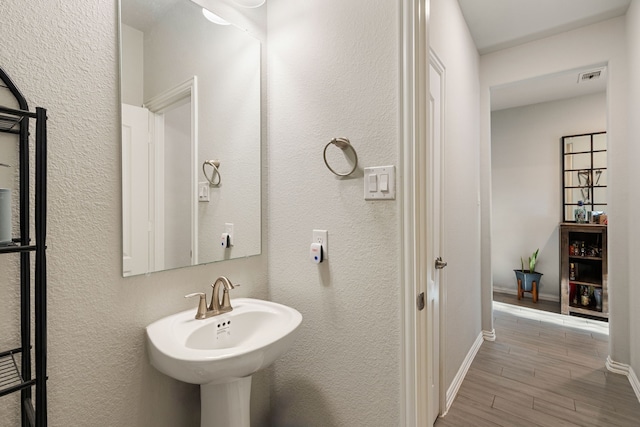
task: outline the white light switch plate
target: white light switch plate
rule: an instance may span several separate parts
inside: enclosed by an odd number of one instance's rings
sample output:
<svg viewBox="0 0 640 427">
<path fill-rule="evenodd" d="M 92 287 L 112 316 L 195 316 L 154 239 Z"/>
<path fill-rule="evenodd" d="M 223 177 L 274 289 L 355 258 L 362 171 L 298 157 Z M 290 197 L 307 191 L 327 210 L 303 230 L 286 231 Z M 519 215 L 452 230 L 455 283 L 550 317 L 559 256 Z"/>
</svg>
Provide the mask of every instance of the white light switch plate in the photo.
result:
<svg viewBox="0 0 640 427">
<path fill-rule="evenodd" d="M 395 188 L 395 166 L 381 166 L 379 167 L 368 167 L 364 168 L 364 196 L 365 200 L 394 200 L 396 191 Z M 386 183 L 387 188 L 384 187 Z"/>
<path fill-rule="evenodd" d="M 209 202 L 210 200 L 209 182 L 199 182 L 198 185 L 198 192 L 199 202 Z"/>
</svg>

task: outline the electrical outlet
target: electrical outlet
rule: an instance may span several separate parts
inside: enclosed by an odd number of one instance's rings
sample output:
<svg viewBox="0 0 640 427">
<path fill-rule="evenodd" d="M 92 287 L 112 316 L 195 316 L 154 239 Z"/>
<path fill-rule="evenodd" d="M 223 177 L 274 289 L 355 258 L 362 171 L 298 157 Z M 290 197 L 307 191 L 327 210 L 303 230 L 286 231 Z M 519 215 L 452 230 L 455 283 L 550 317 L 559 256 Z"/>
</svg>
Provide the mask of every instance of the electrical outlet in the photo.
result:
<svg viewBox="0 0 640 427">
<path fill-rule="evenodd" d="M 323 258 L 326 259 L 328 258 L 328 230 L 313 230 L 312 235 L 312 243 L 320 243 L 322 246 L 323 254 Z"/>
</svg>

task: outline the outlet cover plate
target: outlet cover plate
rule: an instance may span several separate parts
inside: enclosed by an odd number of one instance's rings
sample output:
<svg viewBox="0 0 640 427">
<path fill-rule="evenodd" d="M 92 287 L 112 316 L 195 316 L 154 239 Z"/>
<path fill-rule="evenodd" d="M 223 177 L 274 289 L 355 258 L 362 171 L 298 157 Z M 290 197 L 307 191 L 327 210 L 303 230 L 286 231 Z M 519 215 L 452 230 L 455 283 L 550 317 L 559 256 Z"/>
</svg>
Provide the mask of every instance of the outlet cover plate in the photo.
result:
<svg viewBox="0 0 640 427">
<path fill-rule="evenodd" d="M 328 259 L 328 230 L 316 230 L 314 229 L 312 233 L 312 243 L 319 243 L 322 245 L 323 257 L 324 259 Z"/>
</svg>

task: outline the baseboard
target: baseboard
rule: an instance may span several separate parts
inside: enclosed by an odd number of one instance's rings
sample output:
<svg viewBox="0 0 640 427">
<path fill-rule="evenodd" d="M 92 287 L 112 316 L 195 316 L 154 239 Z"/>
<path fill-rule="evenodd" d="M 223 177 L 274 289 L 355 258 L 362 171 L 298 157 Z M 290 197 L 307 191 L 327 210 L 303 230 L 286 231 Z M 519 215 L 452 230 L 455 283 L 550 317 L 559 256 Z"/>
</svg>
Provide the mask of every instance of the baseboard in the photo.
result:
<svg viewBox="0 0 640 427">
<path fill-rule="evenodd" d="M 556 295 L 548 294 L 539 292 L 538 297 L 538 299 L 547 301 L 556 302 L 560 302 L 560 297 Z M 517 295 L 517 289 L 509 288 L 499 288 L 494 286 L 492 291 L 511 295 Z"/>
<path fill-rule="evenodd" d="M 608 370 L 614 373 L 627 376 L 637 398 L 640 403 L 640 382 L 633 369 L 630 365 L 625 364 L 614 361 L 608 355 L 606 362 L 606 366 Z"/>
<path fill-rule="evenodd" d="M 629 368 L 629 373 L 628 377 L 631 385 L 640 403 L 640 381 L 636 375 L 632 367 Z"/>
<path fill-rule="evenodd" d="M 485 341 L 495 341 L 496 338 L 495 329 L 493 329 L 490 331 L 483 330 L 482 332 L 482 336 Z"/>
<path fill-rule="evenodd" d="M 480 333 L 470 349 L 446 393 L 446 406 L 444 411 L 440 416 L 445 416 L 448 412 L 468 371 L 484 339 L 484 331 Z"/>
</svg>

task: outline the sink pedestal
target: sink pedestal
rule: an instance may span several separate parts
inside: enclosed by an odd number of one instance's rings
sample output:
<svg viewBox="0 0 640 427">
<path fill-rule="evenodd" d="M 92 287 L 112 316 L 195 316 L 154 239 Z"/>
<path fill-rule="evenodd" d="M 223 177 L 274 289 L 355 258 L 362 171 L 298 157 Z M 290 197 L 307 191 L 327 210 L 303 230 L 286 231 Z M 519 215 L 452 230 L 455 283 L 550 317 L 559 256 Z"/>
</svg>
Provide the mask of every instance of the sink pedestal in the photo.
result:
<svg viewBox="0 0 640 427">
<path fill-rule="evenodd" d="M 223 383 L 209 384 L 203 384 L 200 386 L 201 398 L 201 427 L 250 427 L 250 404 L 251 376 L 232 380 Z"/>
</svg>

